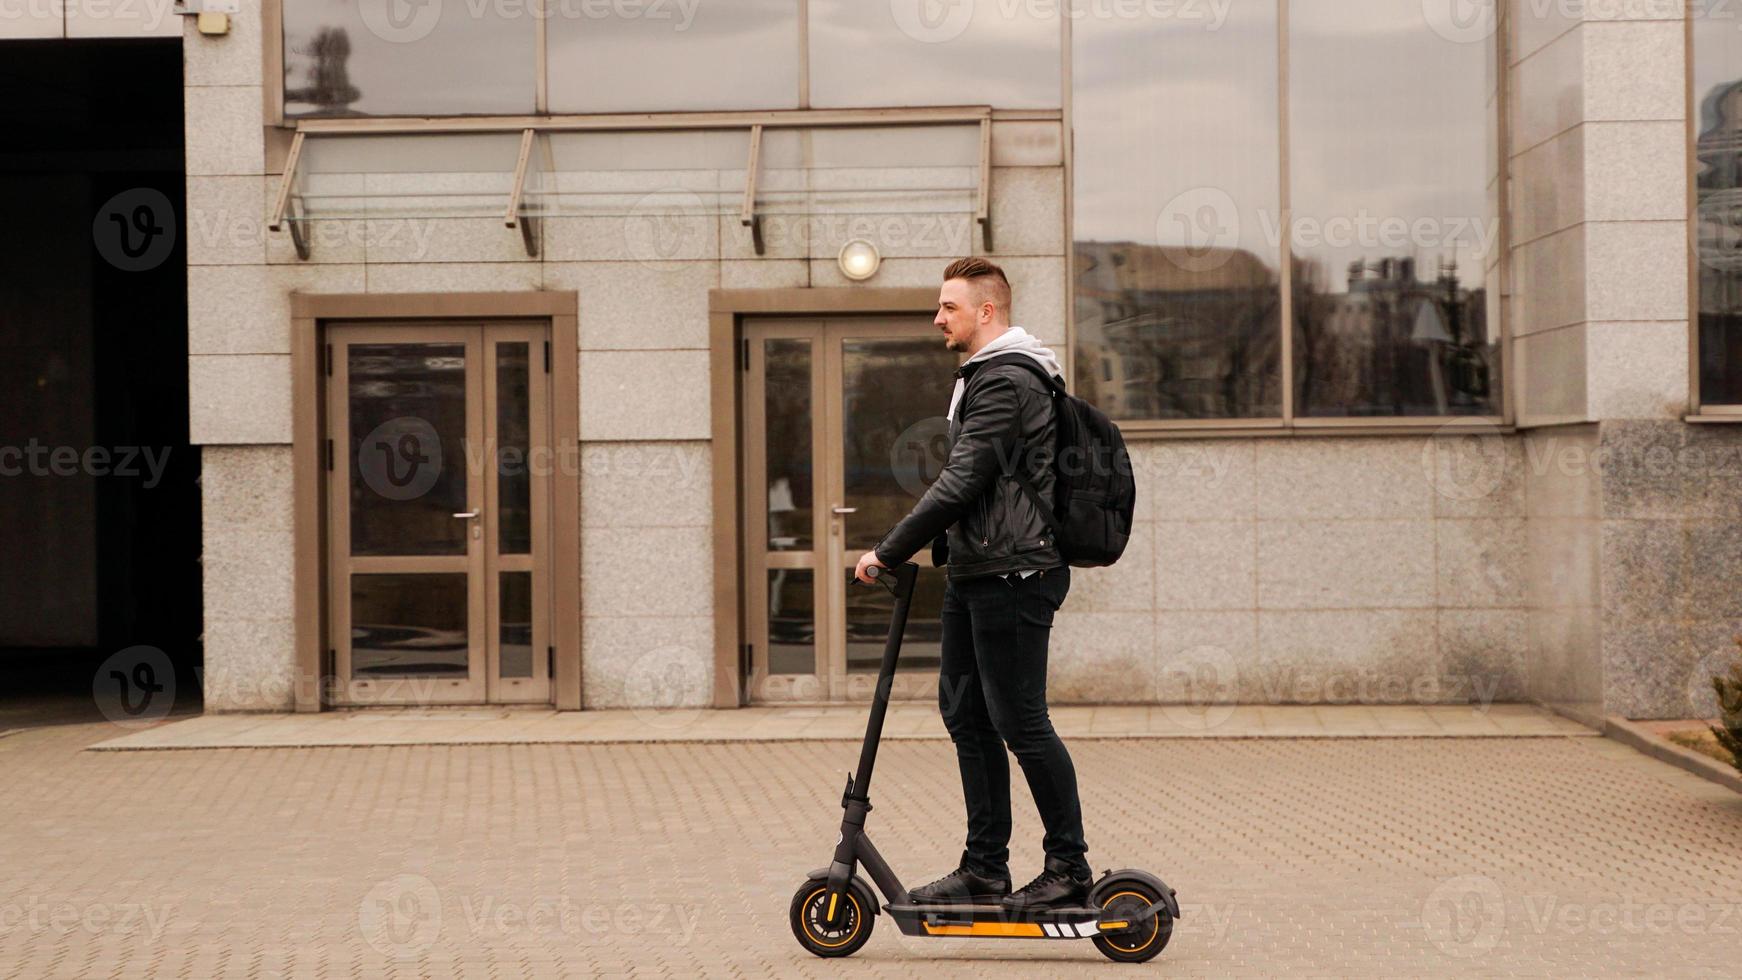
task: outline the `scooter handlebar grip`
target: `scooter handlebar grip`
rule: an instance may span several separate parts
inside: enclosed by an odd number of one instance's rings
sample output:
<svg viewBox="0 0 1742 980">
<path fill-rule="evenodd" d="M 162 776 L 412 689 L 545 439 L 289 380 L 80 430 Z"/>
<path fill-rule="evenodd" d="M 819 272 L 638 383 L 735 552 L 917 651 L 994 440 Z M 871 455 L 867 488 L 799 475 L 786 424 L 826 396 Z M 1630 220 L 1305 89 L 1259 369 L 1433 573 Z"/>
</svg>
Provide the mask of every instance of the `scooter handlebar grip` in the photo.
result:
<svg viewBox="0 0 1742 980">
<path fill-rule="evenodd" d="M 919 568 L 915 563 L 907 562 L 892 570 L 882 566 L 870 565 L 866 568 L 866 576 L 875 582 L 893 570 L 895 577 L 894 590 L 898 596 L 910 596 L 917 580 Z"/>
</svg>

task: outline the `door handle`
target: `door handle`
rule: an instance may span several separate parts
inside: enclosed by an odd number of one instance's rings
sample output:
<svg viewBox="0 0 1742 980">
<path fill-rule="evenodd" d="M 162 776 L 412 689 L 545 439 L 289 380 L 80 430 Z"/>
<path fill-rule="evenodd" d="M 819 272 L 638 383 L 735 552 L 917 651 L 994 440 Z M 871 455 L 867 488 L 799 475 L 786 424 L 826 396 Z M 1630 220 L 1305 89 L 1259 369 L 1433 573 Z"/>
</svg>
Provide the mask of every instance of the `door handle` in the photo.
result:
<svg viewBox="0 0 1742 980">
<path fill-rule="evenodd" d="M 474 519 L 480 516 L 480 511 L 470 511 L 451 514 L 454 519 Z"/>
<path fill-rule="evenodd" d="M 831 509 L 835 515 L 847 515 L 857 513 L 857 507 L 844 507 L 838 506 Z"/>
</svg>

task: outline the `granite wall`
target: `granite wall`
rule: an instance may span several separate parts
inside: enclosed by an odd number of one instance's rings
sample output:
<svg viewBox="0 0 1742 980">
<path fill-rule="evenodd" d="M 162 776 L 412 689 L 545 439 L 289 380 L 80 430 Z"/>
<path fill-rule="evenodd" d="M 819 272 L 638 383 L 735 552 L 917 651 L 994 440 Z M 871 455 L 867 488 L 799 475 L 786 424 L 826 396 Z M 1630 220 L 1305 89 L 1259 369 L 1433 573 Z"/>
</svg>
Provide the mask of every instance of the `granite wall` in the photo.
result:
<svg viewBox="0 0 1742 980">
<path fill-rule="evenodd" d="M 1074 572 L 1072 593 L 1057 620 L 1050 696 L 1060 702 L 1373 704 L 1518 700 L 1527 694 L 1528 618 L 1525 591 L 1525 502 L 1518 440 L 1497 434 L 1448 440 L 1418 436 L 1326 437 L 1150 442 L 1133 445 L 1141 497 L 1130 551 L 1117 566 Z"/>
</svg>

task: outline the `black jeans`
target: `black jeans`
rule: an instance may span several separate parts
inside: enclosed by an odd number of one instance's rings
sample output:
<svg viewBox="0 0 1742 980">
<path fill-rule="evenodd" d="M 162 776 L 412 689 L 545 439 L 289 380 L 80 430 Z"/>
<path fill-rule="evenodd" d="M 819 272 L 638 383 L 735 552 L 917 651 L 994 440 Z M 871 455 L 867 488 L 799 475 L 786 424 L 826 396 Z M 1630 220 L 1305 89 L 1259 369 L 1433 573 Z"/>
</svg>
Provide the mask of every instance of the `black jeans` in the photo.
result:
<svg viewBox="0 0 1742 980">
<path fill-rule="evenodd" d="M 962 864 L 983 875 L 1008 878 L 1009 842 L 1012 826 L 1007 745 L 1020 763 L 1045 827 L 1044 850 L 1049 860 L 1085 876 L 1090 873 L 1074 767 L 1066 748 L 1051 725 L 1046 702 L 1048 638 L 1054 615 L 1069 591 L 1069 568 L 1060 566 L 1022 579 L 988 576 L 948 582 L 943 599 L 939 702 L 943 718 L 957 751 L 969 826 Z"/>
</svg>

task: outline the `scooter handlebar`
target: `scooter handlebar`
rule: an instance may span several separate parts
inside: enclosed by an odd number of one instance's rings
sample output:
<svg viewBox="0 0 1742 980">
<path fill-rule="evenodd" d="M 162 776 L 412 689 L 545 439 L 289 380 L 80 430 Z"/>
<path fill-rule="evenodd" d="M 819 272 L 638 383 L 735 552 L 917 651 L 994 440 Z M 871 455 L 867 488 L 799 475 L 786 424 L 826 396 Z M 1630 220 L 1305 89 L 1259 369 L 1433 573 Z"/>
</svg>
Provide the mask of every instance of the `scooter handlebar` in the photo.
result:
<svg viewBox="0 0 1742 980">
<path fill-rule="evenodd" d="M 911 596 L 917 578 L 918 566 L 911 562 L 906 562 L 894 569 L 890 569 L 875 565 L 867 566 L 866 575 L 875 582 L 892 573 L 894 576 L 893 593 L 899 598 Z"/>
</svg>

